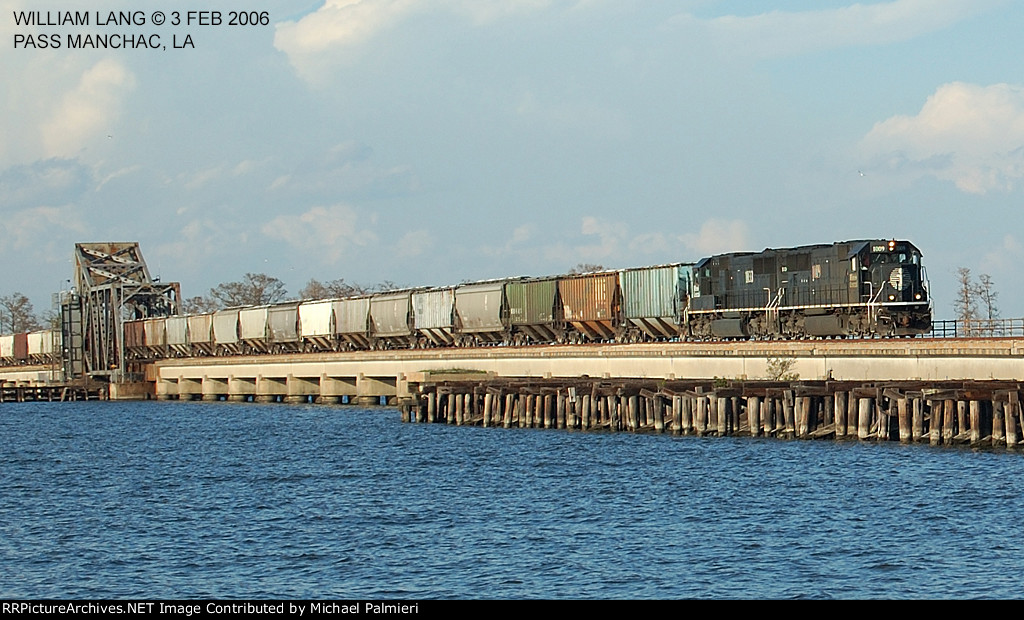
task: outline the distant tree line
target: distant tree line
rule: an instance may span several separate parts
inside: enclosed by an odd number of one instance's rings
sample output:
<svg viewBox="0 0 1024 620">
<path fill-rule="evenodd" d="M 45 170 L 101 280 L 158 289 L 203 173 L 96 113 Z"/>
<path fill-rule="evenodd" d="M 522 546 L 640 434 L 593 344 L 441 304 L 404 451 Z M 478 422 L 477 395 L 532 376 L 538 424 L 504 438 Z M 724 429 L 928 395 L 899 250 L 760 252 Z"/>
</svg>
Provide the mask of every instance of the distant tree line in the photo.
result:
<svg viewBox="0 0 1024 620">
<path fill-rule="evenodd" d="M 222 283 L 210 289 L 207 294 L 184 299 L 182 303 L 182 311 L 187 314 L 207 313 L 230 307 L 266 305 L 284 301 L 288 295 L 284 284 L 281 280 L 263 273 L 246 273 L 242 280 Z M 348 282 L 343 278 L 321 281 L 314 278 L 309 280 L 305 286 L 299 290 L 297 298 L 307 300 L 328 299 L 350 297 L 390 291 L 402 288 L 393 281 L 386 280 L 374 285 L 368 285 Z M 572 274 L 583 274 L 604 271 L 604 267 L 598 264 L 579 263 L 568 272 Z"/>
<path fill-rule="evenodd" d="M 261 273 L 247 273 L 240 281 L 222 283 L 210 289 L 206 295 L 187 298 L 182 302 L 182 311 L 187 314 L 206 313 L 229 307 L 266 305 L 283 301 L 288 297 L 284 283 L 277 278 Z M 315 279 L 311 279 L 299 292 L 298 298 L 308 300 L 348 297 L 392 290 L 399 288 L 394 282 L 387 281 L 374 285 L 364 285 L 349 283 L 342 279 L 336 279 L 323 282 Z"/>
<path fill-rule="evenodd" d="M 605 267 L 601 264 L 583 263 L 579 263 L 568 271 L 568 275 L 577 275 L 600 272 L 605 271 Z"/>
</svg>

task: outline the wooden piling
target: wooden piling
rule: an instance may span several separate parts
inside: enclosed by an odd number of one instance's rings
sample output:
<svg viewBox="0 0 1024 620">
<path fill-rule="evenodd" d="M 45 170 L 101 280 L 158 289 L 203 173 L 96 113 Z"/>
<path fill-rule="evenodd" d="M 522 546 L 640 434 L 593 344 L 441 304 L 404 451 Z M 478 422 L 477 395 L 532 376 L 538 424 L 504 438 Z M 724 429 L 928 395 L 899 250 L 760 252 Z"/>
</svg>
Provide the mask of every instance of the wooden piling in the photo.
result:
<svg viewBox="0 0 1024 620">
<path fill-rule="evenodd" d="M 748 429 L 751 435 L 756 437 L 761 435 L 760 398 L 757 396 L 748 396 L 746 403 L 746 409 L 748 425 Z"/>
<path fill-rule="evenodd" d="M 784 390 L 782 407 L 783 406 L 784 427 L 786 436 L 792 438 L 795 434 L 796 430 L 795 419 L 795 399 L 793 390 Z"/>
<path fill-rule="evenodd" d="M 836 391 L 833 395 L 833 413 L 834 419 L 833 423 L 835 428 L 835 436 L 838 440 L 844 438 L 847 432 L 847 393 L 843 391 Z"/>
<path fill-rule="evenodd" d="M 981 430 L 981 417 L 982 413 L 981 408 L 981 402 L 978 400 L 969 400 L 969 411 L 970 439 L 972 444 L 979 443 L 982 437 Z"/>
<path fill-rule="evenodd" d="M 1021 428 L 1019 417 L 1019 399 L 1017 391 L 1010 391 L 1008 394 L 1008 399 L 1005 410 L 1006 428 L 1006 444 L 1008 448 L 1015 448 L 1021 441 Z"/>
<path fill-rule="evenodd" d="M 911 416 L 909 399 L 905 396 L 902 396 L 897 399 L 897 412 L 899 428 L 899 442 L 906 443 L 910 442 L 912 437 L 911 432 Z"/>
<path fill-rule="evenodd" d="M 947 445 L 952 444 L 952 440 L 956 433 L 956 401 L 952 399 L 945 399 L 943 402 L 942 442 Z"/>
<path fill-rule="evenodd" d="M 1006 429 L 1004 413 L 1004 402 L 995 400 L 991 402 L 992 408 L 992 446 L 1005 446 L 1006 442 Z"/>
<path fill-rule="evenodd" d="M 874 405 L 873 399 L 869 398 L 859 398 L 858 403 L 859 407 L 858 412 L 858 416 L 857 435 L 860 440 L 867 440 L 870 436 L 870 431 L 872 412 Z"/>
<path fill-rule="evenodd" d="M 809 419 L 811 415 L 811 398 L 804 396 L 795 398 L 794 408 L 796 427 L 796 436 L 800 438 L 808 437 L 810 425 Z"/>
</svg>

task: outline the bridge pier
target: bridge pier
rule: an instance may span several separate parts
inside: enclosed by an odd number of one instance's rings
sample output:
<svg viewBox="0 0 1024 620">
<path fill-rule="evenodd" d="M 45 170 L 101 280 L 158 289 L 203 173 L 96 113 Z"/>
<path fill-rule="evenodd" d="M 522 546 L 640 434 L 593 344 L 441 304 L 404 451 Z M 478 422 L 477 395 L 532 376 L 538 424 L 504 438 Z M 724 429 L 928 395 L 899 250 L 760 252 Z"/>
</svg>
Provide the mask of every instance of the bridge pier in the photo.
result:
<svg viewBox="0 0 1024 620">
<path fill-rule="evenodd" d="M 228 379 L 228 400 L 234 402 L 246 402 L 254 400 L 256 395 L 256 382 L 255 378 L 239 377 L 232 375 Z"/>
<path fill-rule="evenodd" d="M 289 374 L 286 378 L 286 388 L 287 394 L 284 401 L 293 404 L 313 403 L 321 394 L 320 378 L 305 378 L 299 377 Z"/>
<path fill-rule="evenodd" d="M 262 375 L 257 375 L 255 379 L 255 389 L 254 402 L 267 403 L 283 402 L 288 393 L 287 386 L 287 379 L 284 377 L 270 377 Z"/>
<path fill-rule="evenodd" d="M 155 383 L 155 388 L 156 398 L 159 400 L 177 400 L 179 397 L 179 383 L 177 380 L 163 379 L 158 379 Z"/>
<path fill-rule="evenodd" d="M 179 378 L 178 383 L 178 390 L 179 400 L 197 400 L 202 398 L 203 390 L 202 386 L 203 382 L 203 378 Z"/>
<path fill-rule="evenodd" d="M 228 395 L 228 380 L 223 378 L 204 376 L 201 383 L 201 390 L 202 392 L 201 399 L 205 401 L 213 401 L 226 400 Z"/>
</svg>

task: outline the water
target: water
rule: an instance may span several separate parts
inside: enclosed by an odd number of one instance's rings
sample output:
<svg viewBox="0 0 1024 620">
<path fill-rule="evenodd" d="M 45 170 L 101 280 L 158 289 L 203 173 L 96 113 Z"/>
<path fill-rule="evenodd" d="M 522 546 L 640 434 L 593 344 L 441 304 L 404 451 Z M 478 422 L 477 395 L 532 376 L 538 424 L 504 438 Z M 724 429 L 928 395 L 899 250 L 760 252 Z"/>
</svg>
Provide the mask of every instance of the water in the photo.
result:
<svg viewBox="0 0 1024 620">
<path fill-rule="evenodd" d="M 402 424 L 395 409 L 284 405 L 91 402 L 0 404 L 0 598 L 339 598 L 343 599 L 854 598 L 1020 598 L 1024 559 L 1019 517 L 1024 513 L 1024 454 L 850 442 L 704 438 Z"/>
</svg>

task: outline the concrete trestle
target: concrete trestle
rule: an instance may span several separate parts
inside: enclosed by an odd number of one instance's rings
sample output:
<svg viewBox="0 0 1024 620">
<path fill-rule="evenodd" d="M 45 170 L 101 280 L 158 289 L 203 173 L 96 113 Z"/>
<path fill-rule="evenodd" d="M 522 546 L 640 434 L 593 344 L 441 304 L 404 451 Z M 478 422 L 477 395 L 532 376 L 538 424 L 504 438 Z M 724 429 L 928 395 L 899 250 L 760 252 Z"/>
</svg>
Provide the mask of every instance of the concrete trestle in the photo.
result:
<svg viewBox="0 0 1024 620">
<path fill-rule="evenodd" d="M 824 438 L 891 441 L 1020 448 L 1024 421 L 1020 395 L 1022 383 L 990 381 L 946 382 L 889 382 L 809 381 L 805 382 L 601 380 L 471 379 L 460 377 L 421 383 L 419 397 L 400 406 L 403 421 L 499 427 L 544 428 L 641 432 L 669 432 L 679 435 L 718 436 L 741 435 L 809 439 Z"/>
<path fill-rule="evenodd" d="M 180 376 L 174 379 L 160 378 L 155 382 L 155 397 L 162 400 L 190 400 L 248 402 L 273 402 L 334 404 L 343 403 L 367 405 L 396 404 L 402 399 L 410 399 L 408 381 L 402 373 L 396 377 L 384 376 L 367 376 L 361 373 L 353 377 L 328 376 L 325 372 L 315 376 L 291 373 L 275 375 L 273 370 L 251 374 L 236 369 L 237 373 L 219 374 L 208 371 L 199 376 Z"/>
<path fill-rule="evenodd" d="M 852 438 L 1018 447 L 1022 442 L 1021 386 L 1024 382 L 1024 338 L 919 339 L 709 343 L 683 343 L 426 349 L 164 359 L 145 365 L 145 382 L 110 385 L 110 399 L 143 398 L 308 403 L 394 404 L 406 421 L 639 432 L 649 430 L 682 434 Z M 0 379 L 47 387 L 37 398 L 52 399 L 58 387 L 45 378 L 47 368 L 0 369 Z M 23 390 L 20 397 L 8 389 L 12 399 L 37 397 Z"/>
<path fill-rule="evenodd" d="M 418 385 L 432 374 L 460 370 L 506 377 L 564 378 L 707 379 L 752 380 L 786 376 L 806 380 L 881 381 L 1024 380 L 1024 339 L 927 340 L 923 339 L 894 340 L 704 343 L 661 343 L 657 344 L 458 348 L 163 359 L 147 366 L 147 380 L 153 383 L 153 394 L 160 399 L 184 399 L 316 402 L 400 400 L 414 396 Z M 774 374 L 782 367 L 786 375 Z"/>
</svg>

